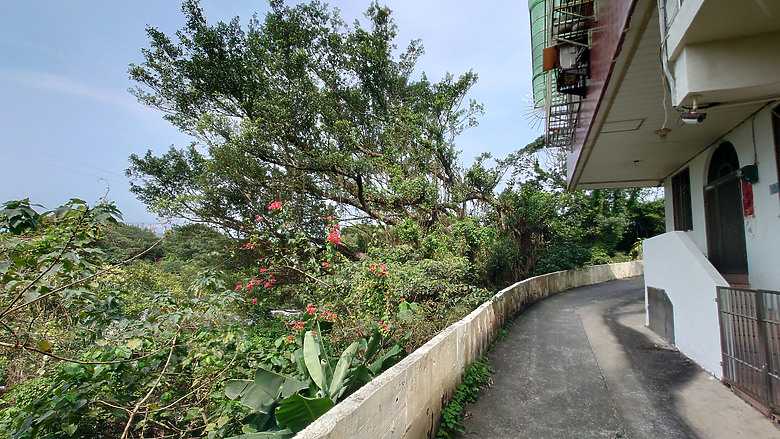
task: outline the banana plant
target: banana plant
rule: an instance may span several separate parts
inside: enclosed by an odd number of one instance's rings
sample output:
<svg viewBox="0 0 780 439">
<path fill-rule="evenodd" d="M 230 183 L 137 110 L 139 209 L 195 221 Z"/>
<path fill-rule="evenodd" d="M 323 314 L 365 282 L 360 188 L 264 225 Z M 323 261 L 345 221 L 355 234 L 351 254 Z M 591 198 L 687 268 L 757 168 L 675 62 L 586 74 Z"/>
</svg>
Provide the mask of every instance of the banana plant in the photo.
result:
<svg viewBox="0 0 780 439">
<path fill-rule="evenodd" d="M 351 343 L 337 359 L 328 355 L 321 337 L 314 331 L 306 331 L 303 336 L 303 347 L 293 355 L 293 361 L 298 365 L 303 378 L 299 379 L 280 375 L 262 368 L 257 369 L 253 380 L 229 380 L 225 392 L 228 398 L 237 399 L 244 405 L 258 412 L 244 419 L 244 434 L 231 439 L 284 438 L 300 431 L 334 406 L 336 402 L 363 385 L 398 361 L 402 355 L 401 343 L 395 344 L 381 356 L 379 352 L 387 340 L 378 330 L 367 340 L 363 339 Z"/>
</svg>

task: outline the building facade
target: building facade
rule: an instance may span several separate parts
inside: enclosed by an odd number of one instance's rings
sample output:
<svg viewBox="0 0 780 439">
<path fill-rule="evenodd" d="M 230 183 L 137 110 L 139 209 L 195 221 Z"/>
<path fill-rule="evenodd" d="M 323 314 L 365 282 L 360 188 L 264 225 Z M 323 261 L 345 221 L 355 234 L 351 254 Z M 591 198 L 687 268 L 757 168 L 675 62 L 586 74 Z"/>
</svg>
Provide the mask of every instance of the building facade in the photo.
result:
<svg viewBox="0 0 780 439">
<path fill-rule="evenodd" d="M 780 290 L 780 39 L 780 2 L 765 0 L 530 0 L 532 32 L 535 104 L 545 111 L 548 146 L 566 148 L 569 189 L 665 187 L 667 233 L 644 242 L 647 319 L 649 326 L 709 372 L 736 386 L 768 414 L 777 413 L 780 400 L 780 302 L 773 292 Z"/>
</svg>

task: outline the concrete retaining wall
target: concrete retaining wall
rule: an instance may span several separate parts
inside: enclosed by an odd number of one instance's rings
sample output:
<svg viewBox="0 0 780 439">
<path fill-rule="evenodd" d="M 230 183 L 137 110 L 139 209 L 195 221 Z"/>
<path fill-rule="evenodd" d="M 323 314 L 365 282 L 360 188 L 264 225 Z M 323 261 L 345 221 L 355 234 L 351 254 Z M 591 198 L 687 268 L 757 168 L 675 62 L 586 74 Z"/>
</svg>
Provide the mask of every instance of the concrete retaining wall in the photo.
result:
<svg viewBox="0 0 780 439">
<path fill-rule="evenodd" d="M 297 439 L 318 438 L 414 438 L 431 438 L 435 435 L 442 409 L 461 380 L 466 364 L 480 358 L 495 338 L 498 330 L 518 313 L 538 301 L 571 288 L 640 275 L 643 271 L 642 260 L 624 263 L 595 266 L 575 270 L 552 273 L 528 279 L 506 288 L 461 320 L 450 326 L 413 353 L 347 398 L 296 436 Z"/>
</svg>

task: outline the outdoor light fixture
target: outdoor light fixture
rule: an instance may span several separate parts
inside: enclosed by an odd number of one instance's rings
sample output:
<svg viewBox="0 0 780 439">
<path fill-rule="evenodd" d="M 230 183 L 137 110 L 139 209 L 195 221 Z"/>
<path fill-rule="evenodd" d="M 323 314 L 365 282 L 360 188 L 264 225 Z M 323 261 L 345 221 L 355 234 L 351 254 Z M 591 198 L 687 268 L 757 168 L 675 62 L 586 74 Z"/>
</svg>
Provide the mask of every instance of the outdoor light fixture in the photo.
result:
<svg viewBox="0 0 780 439">
<path fill-rule="evenodd" d="M 698 124 L 703 122 L 706 118 L 707 114 L 705 113 L 690 112 L 688 113 L 682 113 L 681 118 L 682 122 L 688 124 Z"/>
<path fill-rule="evenodd" d="M 680 120 L 686 124 L 699 124 L 703 122 L 706 118 L 707 114 L 703 112 L 699 112 L 700 109 L 705 109 L 709 107 L 709 105 L 699 106 L 698 98 L 701 96 L 697 95 L 692 95 L 692 107 L 690 107 L 690 111 L 684 113 L 680 116 Z"/>
</svg>

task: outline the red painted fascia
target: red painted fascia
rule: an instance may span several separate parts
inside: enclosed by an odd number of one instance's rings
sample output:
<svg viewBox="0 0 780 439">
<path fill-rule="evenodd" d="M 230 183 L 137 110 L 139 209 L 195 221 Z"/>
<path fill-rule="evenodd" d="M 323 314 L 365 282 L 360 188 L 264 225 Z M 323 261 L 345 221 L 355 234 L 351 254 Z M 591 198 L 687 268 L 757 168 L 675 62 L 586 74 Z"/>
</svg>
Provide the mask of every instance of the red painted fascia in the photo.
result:
<svg viewBox="0 0 780 439">
<path fill-rule="evenodd" d="M 574 170 L 580 165 L 584 146 L 591 133 L 594 121 L 605 95 L 606 90 L 612 75 L 616 61 L 622 50 L 628 28 L 638 0 L 606 0 L 599 3 L 599 16 L 594 28 L 603 32 L 598 38 L 595 31 L 590 52 L 590 61 L 591 75 L 586 96 L 598 96 L 595 101 L 588 98 L 581 100 L 578 116 L 578 122 L 573 136 L 572 151 L 578 151 Z M 614 50 L 604 50 L 603 43 L 613 38 L 616 42 L 610 47 Z M 573 189 L 573 184 L 569 181 L 569 188 Z"/>
</svg>

